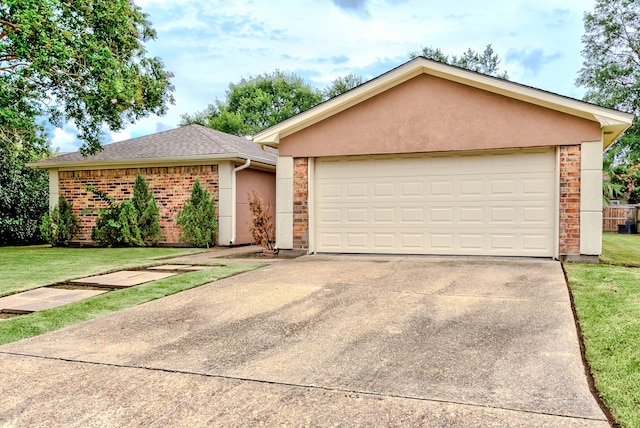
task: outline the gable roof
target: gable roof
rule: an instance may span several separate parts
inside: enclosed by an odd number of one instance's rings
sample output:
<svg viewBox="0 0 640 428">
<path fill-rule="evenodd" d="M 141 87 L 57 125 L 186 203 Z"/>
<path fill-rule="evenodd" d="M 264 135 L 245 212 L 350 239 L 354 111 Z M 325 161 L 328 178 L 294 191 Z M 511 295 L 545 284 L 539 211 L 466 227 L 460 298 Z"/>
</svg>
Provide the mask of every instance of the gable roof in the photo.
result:
<svg viewBox="0 0 640 428">
<path fill-rule="evenodd" d="M 239 160 L 249 160 L 268 165 L 276 165 L 276 154 L 262 150 L 259 146 L 247 139 L 228 134 L 199 125 L 195 124 L 127 140 L 104 145 L 102 151 L 94 155 L 84 157 L 78 152 L 69 153 L 42 160 L 28 165 L 35 168 L 44 169 L 66 167 L 102 167 L 126 165 L 154 165 L 169 164 L 173 165 L 205 161 L 234 159 Z"/>
<path fill-rule="evenodd" d="M 529 103 L 599 123 L 603 132 L 603 148 L 607 147 L 632 125 L 633 115 L 614 110 L 517 83 L 420 57 L 414 59 L 355 88 L 256 134 L 252 139 L 256 143 L 265 146 L 277 147 L 280 139 L 284 138 L 403 83 L 422 74 L 430 75 Z"/>
</svg>

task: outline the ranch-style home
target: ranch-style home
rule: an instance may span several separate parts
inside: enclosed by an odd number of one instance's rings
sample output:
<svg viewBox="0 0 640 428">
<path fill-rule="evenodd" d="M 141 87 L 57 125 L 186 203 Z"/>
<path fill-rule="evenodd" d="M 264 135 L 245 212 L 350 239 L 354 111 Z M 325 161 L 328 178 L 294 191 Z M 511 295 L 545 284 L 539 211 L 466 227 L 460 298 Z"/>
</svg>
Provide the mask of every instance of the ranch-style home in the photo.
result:
<svg viewBox="0 0 640 428">
<path fill-rule="evenodd" d="M 95 222 L 96 214 L 87 214 L 86 210 L 94 210 L 107 205 L 86 189 L 85 185 L 91 185 L 118 200 L 131 199 L 133 186 L 138 171 L 146 179 L 159 207 L 161 228 L 165 244 L 175 244 L 179 242 L 180 230 L 176 223 L 177 215 L 190 196 L 192 186 L 197 178 L 215 199 L 219 225 L 217 245 L 249 244 L 251 240 L 249 228 L 251 220 L 247 198 L 249 192 L 256 191 L 264 202 L 275 203 L 275 172 L 276 156 L 273 150 L 262 150 L 259 146 L 244 138 L 237 137 L 198 125 L 191 125 L 107 145 L 100 153 L 85 158 L 78 152 L 57 156 L 29 165 L 36 168 L 49 170 L 50 183 L 50 207 L 57 205 L 59 196 L 63 196 L 72 203 L 82 223 L 81 233 L 76 239 L 78 243 L 91 243 L 91 229 Z"/>
<path fill-rule="evenodd" d="M 550 257 L 562 259 L 591 259 L 601 254 L 602 208 L 602 152 L 632 124 L 632 115 L 419 57 L 343 94 L 253 136 L 254 143 L 278 149 L 276 211 L 277 249 L 305 250 L 311 253 L 365 253 Z"/>
</svg>

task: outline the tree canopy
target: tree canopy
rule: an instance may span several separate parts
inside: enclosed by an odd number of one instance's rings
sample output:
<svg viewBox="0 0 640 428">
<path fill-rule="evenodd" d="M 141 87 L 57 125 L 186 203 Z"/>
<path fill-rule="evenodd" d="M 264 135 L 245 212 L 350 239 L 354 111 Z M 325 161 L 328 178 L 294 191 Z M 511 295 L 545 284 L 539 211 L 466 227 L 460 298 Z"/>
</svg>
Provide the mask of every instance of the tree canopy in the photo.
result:
<svg viewBox="0 0 640 428">
<path fill-rule="evenodd" d="M 235 135 L 244 136 L 253 134 L 287 119 L 312 107 L 322 101 L 322 96 L 320 92 L 309 85 L 300 77 L 292 73 L 288 73 L 277 70 L 273 73 L 267 73 L 245 79 L 236 84 L 230 84 L 224 101 L 217 100 L 203 111 L 197 112 L 192 115 L 186 114 L 182 116 L 180 124 L 182 126 L 195 123 Z"/>
<path fill-rule="evenodd" d="M 332 81 L 330 85 L 322 91 L 324 99 L 330 99 L 341 94 L 346 92 L 364 83 L 364 79 L 360 76 L 352 74 L 347 74 L 349 75 L 339 77 Z"/>
<path fill-rule="evenodd" d="M 584 16 L 585 32 L 582 39 L 584 46 L 582 53 L 584 60 L 576 83 L 587 88 L 585 100 L 600 105 L 636 115 L 632 127 L 611 148 L 607 155 L 619 162 L 634 164 L 640 163 L 640 123 L 637 118 L 640 113 L 640 3 L 636 0 L 597 0 L 593 12 L 587 12 Z"/>
<path fill-rule="evenodd" d="M 424 47 L 419 51 L 410 53 L 408 57 L 413 58 L 420 56 L 443 63 L 456 66 L 500 78 L 504 79 L 508 79 L 507 72 L 499 69 L 500 60 L 498 56 L 494 51 L 491 44 L 488 44 L 483 52 L 477 52 L 469 48 L 460 56 L 452 55 L 448 55 L 438 48 Z"/>
<path fill-rule="evenodd" d="M 0 144 L 15 145 L 41 131 L 38 123 L 44 119 L 59 127 L 72 121 L 79 130 L 79 137 L 84 143 L 81 149 L 84 153 L 93 153 L 101 149 L 100 138 L 103 124 L 112 130 L 122 129 L 125 125 L 151 113 L 164 114 L 168 104 L 173 102 L 171 79 L 172 74 L 166 71 L 160 59 L 148 57 L 143 43 L 157 37 L 146 14 L 130 0 L 5 0 L 0 7 Z"/>
</svg>

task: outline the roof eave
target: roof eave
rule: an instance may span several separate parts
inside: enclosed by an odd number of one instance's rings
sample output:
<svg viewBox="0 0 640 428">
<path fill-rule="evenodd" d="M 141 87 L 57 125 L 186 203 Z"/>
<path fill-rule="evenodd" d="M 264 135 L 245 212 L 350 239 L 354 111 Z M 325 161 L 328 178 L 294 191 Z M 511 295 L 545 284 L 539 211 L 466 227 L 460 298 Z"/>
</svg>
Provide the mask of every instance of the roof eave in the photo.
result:
<svg viewBox="0 0 640 428">
<path fill-rule="evenodd" d="M 201 164 L 205 161 L 219 161 L 228 160 L 232 161 L 243 162 L 250 158 L 254 162 L 275 167 L 276 161 L 256 156 L 237 154 L 221 154 L 219 155 L 209 155 L 182 157 L 142 158 L 119 159 L 113 160 L 82 160 L 78 161 L 42 163 L 36 162 L 25 164 L 31 168 L 47 170 L 52 169 L 106 169 L 112 167 L 138 167 L 161 166 L 175 166 Z"/>
</svg>

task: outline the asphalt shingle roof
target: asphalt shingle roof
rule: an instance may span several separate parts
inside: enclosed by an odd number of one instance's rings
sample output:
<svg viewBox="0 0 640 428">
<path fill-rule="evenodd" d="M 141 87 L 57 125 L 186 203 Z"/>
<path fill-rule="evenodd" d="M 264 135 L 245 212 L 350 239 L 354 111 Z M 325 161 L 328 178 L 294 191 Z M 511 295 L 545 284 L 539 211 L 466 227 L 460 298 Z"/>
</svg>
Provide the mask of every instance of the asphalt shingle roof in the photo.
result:
<svg viewBox="0 0 640 428">
<path fill-rule="evenodd" d="M 165 159 L 175 161 L 181 158 L 190 159 L 210 156 L 217 159 L 224 158 L 241 158 L 272 165 L 276 164 L 276 154 L 262 150 L 260 146 L 247 139 L 228 134 L 196 124 L 105 145 L 104 150 L 94 155 L 84 157 L 78 152 L 70 153 L 56 156 L 33 164 L 41 168 L 49 166 L 54 167 L 59 164 L 93 162 L 107 163 L 111 161 L 125 161 Z"/>
</svg>

